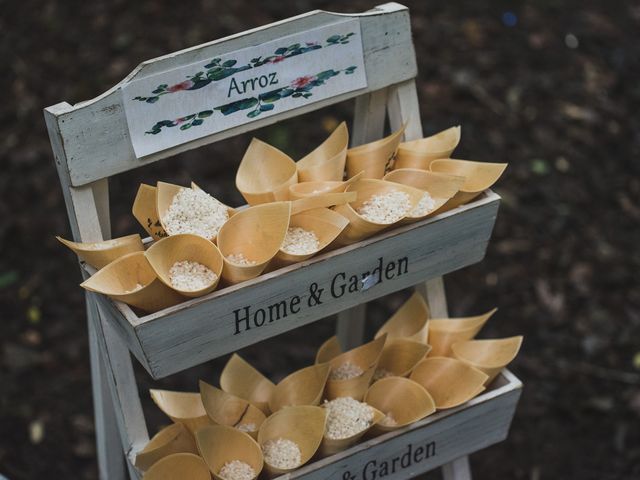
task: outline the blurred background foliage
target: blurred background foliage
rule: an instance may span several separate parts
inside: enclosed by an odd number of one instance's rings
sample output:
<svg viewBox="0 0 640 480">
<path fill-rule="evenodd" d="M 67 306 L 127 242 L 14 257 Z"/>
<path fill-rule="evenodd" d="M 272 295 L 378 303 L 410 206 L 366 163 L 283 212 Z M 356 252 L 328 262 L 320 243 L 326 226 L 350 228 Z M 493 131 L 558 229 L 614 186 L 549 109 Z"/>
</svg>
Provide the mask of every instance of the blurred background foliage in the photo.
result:
<svg viewBox="0 0 640 480">
<path fill-rule="evenodd" d="M 496 306 L 501 308 L 483 332 L 485 338 L 525 334 L 524 348 L 512 368 L 525 381 L 525 390 L 508 440 L 472 457 L 475 479 L 636 479 L 640 477 L 640 248 L 640 42 L 640 3 L 636 1 L 603 2 L 570 0 L 496 1 L 455 0 L 448 2 L 409 2 L 419 68 L 418 88 L 426 135 L 460 123 L 463 131 L 457 158 L 511 163 L 496 189 L 504 198 L 486 261 L 446 277 L 452 315 L 472 315 Z M 41 109 L 61 101 L 78 102 L 95 97 L 119 81 L 144 60 L 318 8 L 342 12 L 361 12 L 376 5 L 370 2 L 304 1 L 254 2 L 190 1 L 14 1 L 0 0 L 0 58 L 2 62 L 0 118 L 0 251 L 0 472 L 11 479 L 52 478 L 96 479 L 89 364 L 83 297 L 73 256 L 56 242 L 53 235 L 70 233 Z M 141 231 L 129 211 L 139 183 L 160 180 L 186 184 L 192 179 L 224 202 L 237 206 L 242 200 L 233 185 L 234 171 L 251 136 L 243 136 L 181 155 L 111 181 L 114 235 Z M 328 319 L 244 350 L 243 355 L 276 381 L 293 368 L 311 362 L 316 348 L 333 331 L 333 320 Z M 353 106 L 350 102 L 263 129 L 254 134 L 298 159 L 312 149 L 343 119 L 351 120 Z M 215 383 L 226 357 L 154 383 L 139 369 L 140 389 L 152 433 L 167 421 L 150 403 L 146 389 L 152 386 L 195 391 L 198 377 Z M 407 295 L 402 292 L 378 301 L 370 311 L 368 330 L 372 333 Z"/>
</svg>

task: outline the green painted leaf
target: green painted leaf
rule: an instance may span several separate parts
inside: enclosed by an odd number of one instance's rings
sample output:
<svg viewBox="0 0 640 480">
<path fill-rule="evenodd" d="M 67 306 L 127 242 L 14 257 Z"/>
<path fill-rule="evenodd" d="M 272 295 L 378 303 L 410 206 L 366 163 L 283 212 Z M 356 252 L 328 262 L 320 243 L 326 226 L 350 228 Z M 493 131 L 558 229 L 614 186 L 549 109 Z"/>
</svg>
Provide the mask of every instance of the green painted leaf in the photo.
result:
<svg viewBox="0 0 640 480">
<path fill-rule="evenodd" d="M 254 118 L 260 115 L 261 111 L 259 110 L 253 110 L 247 114 L 247 117 L 252 118 Z"/>
<path fill-rule="evenodd" d="M 190 124 L 193 126 L 198 126 L 203 124 L 204 122 L 204 120 L 200 119 L 196 119 Z"/>
<path fill-rule="evenodd" d="M 237 62 L 237 60 L 231 59 L 222 63 L 222 66 L 225 67 L 230 67 L 234 66 Z"/>
<path fill-rule="evenodd" d="M 273 102 L 268 104 L 264 104 L 260 105 L 260 110 L 262 111 L 266 111 L 273 110 L 274 108 Z"/>
<path fill-rule="evenodd" d="M 340 35 L 333 35 L 328 38 L 327 39 L 326 41 L 330 43 L 335 43 L 339 41 L 340 41 L 341 37 Z"/>
<path fill-rule="evenodd" d="M 185 124 L 181 126 L 180 125 L 180 130 L 186 130 L 190 128 L 191 126 L 191 124 Z"/>
<path fill-rule="evenodd" d="M 213 110 L 206 110 L 198 113 L 198 118 L 206 118 L 212 115 L 213 114 Z"/>
<path fill-rule="evenodd" d="M 275 50 L 274 54 L 275 53 L 277 55 L 282 55 L 286 53 L 287 52 L 287 48 L 286 47 L 282 47 Z"/>
</svg>

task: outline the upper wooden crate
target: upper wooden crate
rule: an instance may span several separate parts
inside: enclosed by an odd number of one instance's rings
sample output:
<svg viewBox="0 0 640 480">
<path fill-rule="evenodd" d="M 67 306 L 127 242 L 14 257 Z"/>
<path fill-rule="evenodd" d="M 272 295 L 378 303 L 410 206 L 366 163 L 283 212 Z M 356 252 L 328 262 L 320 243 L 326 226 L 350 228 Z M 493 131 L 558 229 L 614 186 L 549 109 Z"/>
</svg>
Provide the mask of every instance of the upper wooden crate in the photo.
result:
<svg viewBox="0 0 640 480">
<path fill-rule="evenodd" d="M 423 221 L 393 229 L 352 245 L 322 254 L 305 261 L 260 276 L 254 279 L 216 291 L 155 313 L 140 317 L 128 306 L 100 295 L 95 295 L 102 311 L 152 377 L 159 378 L 182 370 L 390 293 L 451 272 L 482 260 L 496 219 L 500 197 L 488 190 L 473 202 Z"/>
</svg>

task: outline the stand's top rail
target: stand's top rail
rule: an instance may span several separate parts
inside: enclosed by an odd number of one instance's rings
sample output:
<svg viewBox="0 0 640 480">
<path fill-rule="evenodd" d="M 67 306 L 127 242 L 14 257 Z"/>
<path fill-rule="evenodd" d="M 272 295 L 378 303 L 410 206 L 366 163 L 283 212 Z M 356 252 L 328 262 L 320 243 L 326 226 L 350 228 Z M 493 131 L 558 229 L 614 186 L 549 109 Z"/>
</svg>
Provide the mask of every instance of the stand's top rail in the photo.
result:
<svg viewBox="0 0 640 480">
<path fill-rule="evenodd" d="M 398 3 L 387 3 L 365 13 L 349 15 L 315 11 L 144 62 L 120 83 L 97 98 L 73 106 L 65 102 L 44 109 L 57 161 L 71 186 L 79 186 L 171 156 L 178 153 L 262 127 L 275 122 L 411 79 L 417 75 L 417 69 L 408 9 Z M 300 75 L 304 67 L 310 75 L 284 79 L 276 86 L 270 87 L 259 82 L 277 82 L 276 74 L 261 68 L 266 63 L 282 75 Z M 322 58 L 342 59 L 355 59 L 351 69 L 319 64 Z M 252 58 L 248 49 L 261 52 L 267 46 L 283 58 L 265 62 L 262 55 Z M 304 32 L 317 32 L 329 48 L 314 42 L 305 43 Z M 342 38 L 333 30 L 343 24 L 348 26 L 353 38 Z M 232 103 L 222 105 L 201 102 L 224 97 Z M 282 53 L 286 46 L 273 49 L 280 38 L 290 47 L 288 53 Z M 309 92 L 309 78 L 316 80 L 317 92 Z M 193 102 L 193 115 L 184 115 L 184 107 Z M 148 96 L 135 95 L 143 85 Z M 231 53 L 247 62 L 228 58 Z M 242 109 L 241 115 L 228 115 Z M 300 54 L 317 49 L 312 55 Z M 358 69 L 356 59 L 364 67 Z M 184 75 L 190 68 L 192 76 Z M 183 83 L 175 83 L 177 77 Z"/>
</svg>

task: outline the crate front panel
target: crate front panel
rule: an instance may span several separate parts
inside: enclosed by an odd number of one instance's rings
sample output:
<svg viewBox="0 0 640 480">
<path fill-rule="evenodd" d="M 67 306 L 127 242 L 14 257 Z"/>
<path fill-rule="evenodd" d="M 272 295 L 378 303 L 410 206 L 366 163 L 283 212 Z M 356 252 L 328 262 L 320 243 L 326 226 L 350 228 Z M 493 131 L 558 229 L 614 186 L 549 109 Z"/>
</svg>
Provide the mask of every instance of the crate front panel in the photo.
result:
<svg viewBox="0 0 640 480">
<path fill-rule="evenodd" d="M 277 477 L 281 480 L 383 480 L 406 479 L 431 470 L 464 456 L 504 440 L 507 436 L 521 392 L 522 383 L 510 372 L 504 371 L 496 380 L 490 390 L 458 408 L 442 411 L 402 429 L 368 440 L 348 450 L 310 464 L 288 475 Z"/>
<path fill-rule="evenodd" d="M 108 319 L 117 324 L 116 330 L 125 337 L 132 350 L 154 378 L 160 378 L 185 369 L 379 297 L 480 261 L 484 256 L 498 210 L 499 197 L 490 192 L 472 204 L 425 221 L 399 228 L 365 241 L 262 276 L 251 281 L 224 289 L 155 314 L 140 318 L 122 315 L 122 309 L 106 308 Z M 103 297 L 101 303 L 112 303 Z"/>
</svg>

